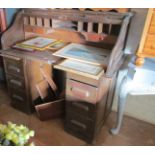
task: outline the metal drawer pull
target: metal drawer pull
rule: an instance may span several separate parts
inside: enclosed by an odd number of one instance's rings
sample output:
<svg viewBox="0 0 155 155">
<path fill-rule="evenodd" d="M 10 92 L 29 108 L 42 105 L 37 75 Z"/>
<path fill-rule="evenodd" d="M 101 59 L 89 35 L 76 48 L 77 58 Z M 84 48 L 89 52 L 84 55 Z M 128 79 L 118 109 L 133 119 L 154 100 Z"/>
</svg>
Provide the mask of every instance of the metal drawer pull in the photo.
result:
<svg viewBox="0 0 155 155">
<path fill-rule="evenodd" d="M 20 71 L 20 69 L 14 66 L 10 65 L 9 64 L 8 68 L 15 71 L 19 73 Z"/>
<path fill-rule="evenodd" d="M 17 99 L 21 101 L 23 101 L 25 100 L 21 97 L 15 94 L 13 94 L 13 98 Z"/>
<path fill-rule="evenodd" d="M 89 111 L 89 107 L 76 102 L 73 102 L 72 104 L 77 107 L 82 109 L 86 111 Z"/>
<path fill-rule="evenodd" d="M 71 123 L 84 129 L 85 130 L 86 129 L 86 125 L 82 123 L 75 120 L 71 120 Z"/>
<path fill-rule="evenodd" d="M 21 60 L 21 58 L 15 57 L 10 55 L 0 54 L 0 56 L 2 56 L 8 58 L 13 59 L 17 61 Z"/>
<path fill-rule="evenodd" d="M 10 83 L 20 86 L 22 86 L 22 83 L 16 80 L 12 79 L 11 78 Z"/>
<path fill-rule="evenodd" d="M 71 90 L 75 95 L 83 97 L 89 97 L 90 95 L 91 94 L 87 91 L 83 90 L 79 88 L 77 88 L 73 87 L 75 88 L 71 87 Z"/>
</svg>

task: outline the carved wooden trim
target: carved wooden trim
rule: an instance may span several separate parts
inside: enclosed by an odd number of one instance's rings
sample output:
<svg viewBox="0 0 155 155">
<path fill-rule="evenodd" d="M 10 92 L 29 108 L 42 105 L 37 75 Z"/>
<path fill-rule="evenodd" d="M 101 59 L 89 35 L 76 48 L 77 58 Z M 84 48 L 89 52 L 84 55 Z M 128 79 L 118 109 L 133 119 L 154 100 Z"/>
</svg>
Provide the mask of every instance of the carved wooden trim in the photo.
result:
<svg viewBox="0 0 155 155">
<path fill-rule="evenodd" d="M 108 67 L 106 72 L 106 76 L 110 77 L 111 76 L 115 73 L 114 70 L 116 70 L 117 62 L 119 65 L 121 58 L 122 60 L 123 52 L 124 44 L 127 31 L 128 26 L 130 19 L 133 15 L 134 14 L 130 14 L 126 17 L 125 17 L 124 21 L 123 21 L 119 35 L 116 43 L 111 53 L 109 62 Z M 113 71 L 112 68 L 115 68 Z"/>
<path fill-rule="evenodd" d="M 3 34 L 1 39 L 2 47 L 3 49 L 7 49 L 15 43 L 19 41 L 24 40 L 25 36 L 24 38 L 24 33 L 23 26 L 24 24 L 22 16 L 23 11 L 22 11 L 18 13 L 16 17 L 12 26 L 4 33 Z"/>
</svg>

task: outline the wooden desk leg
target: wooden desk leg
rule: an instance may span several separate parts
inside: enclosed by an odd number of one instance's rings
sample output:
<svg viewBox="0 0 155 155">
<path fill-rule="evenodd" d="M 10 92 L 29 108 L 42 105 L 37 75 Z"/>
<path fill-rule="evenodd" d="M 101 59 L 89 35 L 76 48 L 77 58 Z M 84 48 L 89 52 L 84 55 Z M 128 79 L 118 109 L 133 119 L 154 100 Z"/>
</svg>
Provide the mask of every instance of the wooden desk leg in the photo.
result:
<svg viewBox="0 0 155 155">
<path fill-rule="evenodd" d="M 136 59 L 136 63 L 135 61 L 136 66 L 140 66 L 138 67 L 143 66 L 144 62 L 145 62 L 145 58 L 141 57 L 138 56 Z"/>
<path fill-rule="evenodd" d="M 129 86 L 128 82 L 129 80 L 127 76 L 125 76 L 122 80 L 121 85 L 119 91 L 120 89 L 119 94 L 118 103 L 117 112 L 118 110 L 117 117 L 117 121 L 115 126 L 117 127 L 111 129 L 110 131 L 113 135 L 117 135 L 119 133 L 122 123 L 124 111 L 126 102 L 127 95 L 128 95 L 131 89 Z"/>
</svg>

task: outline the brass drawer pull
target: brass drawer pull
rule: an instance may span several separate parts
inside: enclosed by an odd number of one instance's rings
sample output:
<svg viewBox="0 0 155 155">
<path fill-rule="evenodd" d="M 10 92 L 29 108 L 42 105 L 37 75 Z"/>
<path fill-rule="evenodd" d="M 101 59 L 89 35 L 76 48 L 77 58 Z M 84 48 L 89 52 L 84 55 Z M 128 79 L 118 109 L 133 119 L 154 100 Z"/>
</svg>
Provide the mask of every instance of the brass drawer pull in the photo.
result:
<svg viewBox="0 0 155 155">
<path fill-rule="evenodd" d="M 86 129 L 86 125 L 76 120 L 71 120 L 71 123 L 77 126 L 79 126 L 79 127 L 84 129 L 85 131 Z"/>
<path fill-rule="evenodd" d="M 23 101 L 25 100 L 21 97 L 15 94 L 13 94 L 13 98 L 21 101 Z"/>
<path fill-rule="evenodd" d="M 20 86 L 22 86 L 22 83 L 16 80 L 12 79 L 11 78 L 10 83 Z"/>
<path fill-rule="evenodd" d="M 12 59 L 17 61 L 21 60 L 21 58 L 12 56 L 10 55 L 0 54 L 0 56 L 1 56 Z"/>
<path fill-rule="evenodd" d="M 90 93 L 88 91 L 84 90 L 83 90 L 79 88 L 73 87 L 75 88 L 71 87 L 70 89 L 72 92 L 73 93 L 78 96 L 85 97 L 86 97 L 86 98 L 90 96 Z"/>
<path fill-rule="evenodd" d="M 18 74 L 20 71 L 20 69 L 14 66 L 10 65 L 9 64 L 8 69 L 16 71 Z"/>
<path fill-rule="evenodd" d="M 86 111 L 89 111 L 89 107 L 76 102 L 73 102 L 72 105 L 82 109 Z"/>
</svg>

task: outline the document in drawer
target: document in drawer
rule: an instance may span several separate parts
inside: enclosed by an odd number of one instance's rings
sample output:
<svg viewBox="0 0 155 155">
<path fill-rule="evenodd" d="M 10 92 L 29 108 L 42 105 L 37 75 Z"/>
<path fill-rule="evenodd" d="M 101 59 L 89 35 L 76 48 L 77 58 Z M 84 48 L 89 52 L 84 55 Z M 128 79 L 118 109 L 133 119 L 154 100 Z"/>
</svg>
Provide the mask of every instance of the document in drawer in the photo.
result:
<svg viewBox="0 0 155 155">
<path fill-rule="evenodd" d="M 68 45 L 54 53 L 53 55 L 65 58 L 69 58 L 70 59 L 79 61 L 88 63 L 96 65 L 100 65 L 107 66 L 108 61 L 110 52 L 107 50 L 100 48 L 98 48 L 90 46 L 84 45 L 73 43 L 72 43 Z"/>
<path fill-rule="evenodd" d="M 82 75 L 96 79 L 97 79 L 101 76 L 100 75 L 104 73 L 104 69 L 100 66 L 90 64 L 77 61 L 68 59 L 66 60 L 65 60 L 59 64 L 54 66 L 54 68 L 55 68 L 66 71 L 79 74 Z"/>
</svg>

